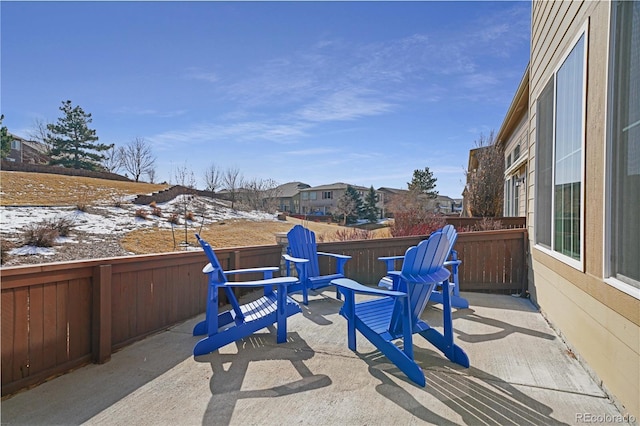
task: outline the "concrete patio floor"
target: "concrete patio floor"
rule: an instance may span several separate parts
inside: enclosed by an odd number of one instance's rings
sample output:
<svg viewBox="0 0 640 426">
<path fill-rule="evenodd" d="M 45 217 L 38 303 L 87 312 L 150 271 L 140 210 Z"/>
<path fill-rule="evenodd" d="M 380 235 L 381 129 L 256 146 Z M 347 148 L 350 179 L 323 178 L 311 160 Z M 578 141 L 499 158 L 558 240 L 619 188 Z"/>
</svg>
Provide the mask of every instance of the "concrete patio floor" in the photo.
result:
<svg viewBox="0 0 640 426">
<path fill-rule="evenodd" d="M 1 401 L 1 420 L 3 425 L 88 425 L 275 425 L 302 424 L 316 425 L 511 424 L 524 425 L 597 423 L 624 424 L 626 419 L 585 370 L 529 300 L 509 296 L 465 293 L 472 308 L 454 311 L 455 340 L 469 355 L 471 367 L 466 369 L 451 363 L 419 336 L 415 340 L 415 357 L 425 371 L 427 387 L 417 387 L 358 333 L 358 353 L 348 350 L 346 343 L 346 321 L 337 314 L 342 302 L 335 300 L 335 292 L 330 289 L 313 296 L 301 314 L 288 320 L 288 343 L 275 344 L 275 329 L 265 329 L 242 341 L 228 345 L 218 352 L 194 358 L 191 351 L 198 338 L 191 335 L 191 329 L 201 316 L 129 346 L 114 354 L 107 364 L 87 366 Z M 441 305 L 429 305 L 424 316 L 432 326 L 441 324 Z"/>
</svg>

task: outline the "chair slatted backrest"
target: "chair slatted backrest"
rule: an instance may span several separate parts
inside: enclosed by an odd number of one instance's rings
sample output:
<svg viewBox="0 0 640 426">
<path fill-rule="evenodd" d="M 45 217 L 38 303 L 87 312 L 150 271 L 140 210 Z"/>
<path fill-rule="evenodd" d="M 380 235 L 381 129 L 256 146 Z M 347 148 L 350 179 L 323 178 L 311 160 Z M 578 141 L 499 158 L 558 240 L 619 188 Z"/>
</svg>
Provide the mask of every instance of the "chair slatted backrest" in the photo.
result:
<svg viewBox="0 0 640 426">
<path fill-rule="evenodd" d="M 209 243 L 200 237 L 197 233 L 196 237 L 209 261 L 213 270 L 213 277 L 215 281 L 219 284 L 223 284 L 227 282 L 226 276 L 224 274 L 223 269 L 212 248 Z"/>
<path fill-rule="evenodd" d="M 200 237 L 199 234 L 195 234 L 198 241 L 202 247 L 210 263 L 212 270 L 207 273 L 209 277 L 209 292 L 218 291 L 218 286 L 224 286 L 228 281 L 224 273 L 224 270 L 221 265 L 210 244 Z M 240 305 L 233 291 L 230 287 L 224 287 L 225 294 L 236 315 L 239 320 L 243 320 L 244 316 L 241 310 Z"/>
<path fill-rule="evenodd" d="M 406 251 L 401 271 L 400 285 L 399 290 L 408 293 L 411 313 L 411 322 L 415 323 L 422 313 L 436 284 L 448 278 L 449 274 L 443 265 L 449 255 L 450 244 L 448 236 L 441 231 L 433 233 L 427 240 L 422 241 L 416 246 L 411 247 Z M 402 318 L 404 314 L 401 303 L 397 301 L 394 309 L 390 330 L 395 331 L 402 330 Z"/>
<path fill-rule="evenodd" d="M 300 225 L 296 225 L 287 233 L 288 243 L 288 254 L 293 257 L 307 259 L 309 260 L 306 266 L 310 277 L 316 277 L 320 276 L 317 251 L 317 247 L 315 233 Z"/>
<path fill-rule="evenodd" d="M 450 224 L 442 228 L 442 232 L 447 236 L 449 240 L 449 244 L 450 248 L 449 253 L 452 251 L 457 239 L 458 234 L 454 226 Z"/>
</svg>

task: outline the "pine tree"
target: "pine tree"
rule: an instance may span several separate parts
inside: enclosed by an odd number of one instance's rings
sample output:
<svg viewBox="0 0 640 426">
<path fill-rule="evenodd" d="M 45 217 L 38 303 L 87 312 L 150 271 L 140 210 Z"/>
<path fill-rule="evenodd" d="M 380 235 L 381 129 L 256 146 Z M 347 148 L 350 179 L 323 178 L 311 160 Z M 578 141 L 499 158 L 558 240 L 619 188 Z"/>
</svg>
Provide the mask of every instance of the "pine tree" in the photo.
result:
<svg viewBox="0 0 640 426">
<path fill-rule="evenodd" d="M 356 189 L 349 185 L 348 184 L 345 194 L 348 197 L 353 200 L 354 206 L 353 212 L 347 216 L 347 223 L 351 223 L 355 221 L 362 216 L 363 212 L 363 202 L 361 197 L 359 193 Z"/>
<path fill-rule="evenodd" d="M 424 170 L 414 169 L 412 181 L 408 183 L 408 189 L 412 191 L 416 191 L 420 193 L 426 194 L 430 198 L 436 198 L 438 195 L 438 191 L 435 191 L 436 184 L 437 178 L 434 177 L 432 173 L 427 166 Z"/>
<path fill-rule="evenodd" d="M 4 115 L 0 115 L 0 139 L 1 143 L 0 156 L 3 160 L 5 158 L 9 155 L 11 148 L 11 138 L 8 133 L 8 130 L 6 126 L 1 126 L 2 122 L 4 119 Z"/>
<path fill-rule="evenodd" d="M 60 108 L 64 115 L 58 119 L 56 124 L 47 124 L 48 140 L 51 146 L 51 165 L 62 165 L 69 168 L 94 170 L 101 169 L 100 163 L 106 158 L 100 152 L 110 149 L 113 145 L 97 144 L 98 138 L 95 130 L 89 128 L 88 124 L 92 122 L 91 114 L 86 114 L 80 106 L 72 107 L 71 100 L 66 100 Z"/>
<path fill-rule="evenodd" d="M 377 200 L 377 196 L 373 186 L 371 186 L 365 198 L 363 209 L 364 217 L 366 219 L 370 222 L 375 222 L 378 217 L 379 210 L 376 206 Z"/>
</svg>

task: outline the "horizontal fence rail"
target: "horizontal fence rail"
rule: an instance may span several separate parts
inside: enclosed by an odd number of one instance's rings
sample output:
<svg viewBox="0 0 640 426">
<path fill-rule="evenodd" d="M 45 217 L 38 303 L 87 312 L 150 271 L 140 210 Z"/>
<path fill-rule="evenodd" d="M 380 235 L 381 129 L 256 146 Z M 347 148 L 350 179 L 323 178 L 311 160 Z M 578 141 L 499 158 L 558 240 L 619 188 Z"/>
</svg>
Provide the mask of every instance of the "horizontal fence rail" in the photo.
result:
<svg viewBox="0 0 640 426">
<path fill-rule="evenodd" d="M 201 269 L 208 261 L 201 250 L 185 252 L 45 264 L 41 265 L 1 268 L 1 359 L 2 395 L 7 395 L 90 362 L 106 362 L 114 350 L 204 312 L 206 308 L 207 280 Z M 462 291 L 524 292 L 527 280 L 526 255 L 527 237 L 525 228 L 508 230 L 460 233 L 455 247 L 463 263 L 460 270 L 460 287 Z M 403 255 L 408 247 L 415 245 L 425 236 L 324 243 L 319 244 L 319 250 L 353 256 L 344 269 L 347 276 L 366 284 L 375 285 L 385 273 L 384 263 L 377 260 L 381 256 Z M 281 265 L 282 245 L 214 249 L 225 270 L 233 269 Z M 321 269 L 327 272 L 336 267 L 321 256 Z M 260 279 L 260 275 L 244 274 L 231 278 L 245 280 Z M 223 291 L 220 295 L 221 303 L 227 303 Z"/>
</svg>

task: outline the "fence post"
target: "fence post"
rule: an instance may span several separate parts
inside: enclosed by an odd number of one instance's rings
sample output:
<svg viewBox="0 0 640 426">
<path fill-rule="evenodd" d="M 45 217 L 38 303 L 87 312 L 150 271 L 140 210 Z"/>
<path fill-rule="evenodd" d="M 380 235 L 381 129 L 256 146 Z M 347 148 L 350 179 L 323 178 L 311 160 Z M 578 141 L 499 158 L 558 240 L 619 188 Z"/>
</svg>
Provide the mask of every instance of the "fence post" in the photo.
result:
<svg viewBox="0 0 640 426">
<path fill-rule="evenodd" d="M 287 232 L 279 232 L 275 234 L 276 243 L 281 247 L 281 251 L 282 255 L 287 254 L 288 241 Z M 281 255 L 280 260 L 280 276 L 287 276 L 286 260 Z M 291 272 L 295 277 L 296 273 L 295 268 L 291 268 L 294 270 Z"/>
<path fill-rule="evenodd" d="M 101 265 L 94 268 L 93 275 L 92 324 L 92 359 L 94 363 L 105 363 L 110 359 L 112 343 L 112 326 L 111 303 L 111 289 L 112 265 Z"/>
</svg>

